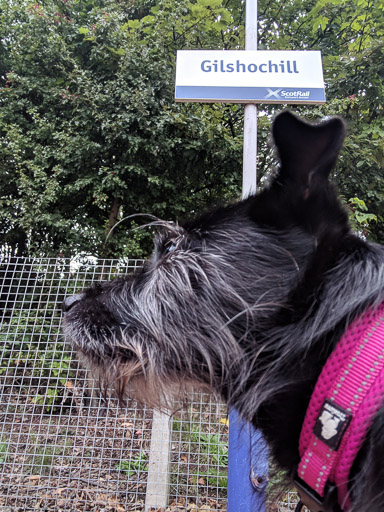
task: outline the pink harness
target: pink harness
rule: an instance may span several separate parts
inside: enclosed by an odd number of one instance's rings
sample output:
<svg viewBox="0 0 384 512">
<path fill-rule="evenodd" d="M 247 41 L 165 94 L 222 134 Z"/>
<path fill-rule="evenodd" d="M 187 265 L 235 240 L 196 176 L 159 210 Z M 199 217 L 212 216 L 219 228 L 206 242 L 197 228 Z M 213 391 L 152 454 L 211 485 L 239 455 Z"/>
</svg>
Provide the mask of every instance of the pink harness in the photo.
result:
<svg viewBox="0 0 384 512">
<path fill-rule="evenodd" d="M 345 333 L 328 359 L 317 382 L 308 407 L 300 436 L 299 449 L 301 460 L 298 467 L 296 483 L 302 502 L 314 512 L 324 510 L 324 502 L 330 483 L 337 487 L 339 505 L 343 510 L 349 508 L 351 504 L 348 494 L 348 479 L 353 462 L 363 442 L 374 416 L 384 401 L 384 302 L 376 309 L 370 310 L 353 322 Z"/>
</svg>

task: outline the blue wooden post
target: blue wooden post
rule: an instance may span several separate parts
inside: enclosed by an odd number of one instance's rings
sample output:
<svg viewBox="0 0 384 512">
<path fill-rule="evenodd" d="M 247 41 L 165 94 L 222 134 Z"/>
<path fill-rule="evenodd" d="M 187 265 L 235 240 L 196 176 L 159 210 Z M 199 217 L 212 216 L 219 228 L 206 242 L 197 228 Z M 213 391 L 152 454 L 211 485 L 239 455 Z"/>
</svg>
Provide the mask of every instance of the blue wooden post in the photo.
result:
<svg viewBox="0 0 384 512">
<path fill-rule="evenodd" d="M 265 512 L 265 491 L 268 481 L 268 449 L 264 440 L 260 432 L 254 429 L 252 425 L 242 420 L 234 409 L 231 409 L 229 415 L 229 454 L 228 477 L 228 497 L 227 512 Z"/>
</svg>

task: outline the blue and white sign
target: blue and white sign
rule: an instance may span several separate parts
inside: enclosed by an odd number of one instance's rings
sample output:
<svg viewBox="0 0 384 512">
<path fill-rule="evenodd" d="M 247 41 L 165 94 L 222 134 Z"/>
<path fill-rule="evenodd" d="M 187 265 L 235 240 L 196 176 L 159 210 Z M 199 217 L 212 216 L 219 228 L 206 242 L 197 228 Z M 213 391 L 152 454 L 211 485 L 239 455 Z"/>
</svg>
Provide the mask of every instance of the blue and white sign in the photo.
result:
<svg viewBox="0 0 384 512">
<path fill-rule="evenodd" d="M 312 104 L 325 102 L 325 95 L 321 53 L 317 51 L 222 51 L 184 50 L 177 52 L 176 80 L 175 97 L 176 101 L 207 102 L 260 103 Z"/>
</svg>

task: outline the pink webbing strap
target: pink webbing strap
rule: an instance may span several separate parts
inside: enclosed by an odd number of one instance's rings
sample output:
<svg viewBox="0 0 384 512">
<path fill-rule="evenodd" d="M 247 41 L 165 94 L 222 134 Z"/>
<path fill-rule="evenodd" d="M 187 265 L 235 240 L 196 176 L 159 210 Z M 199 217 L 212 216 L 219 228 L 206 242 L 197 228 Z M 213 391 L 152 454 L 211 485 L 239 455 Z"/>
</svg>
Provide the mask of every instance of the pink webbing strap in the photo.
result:
<svg viewBox="0 0 384 512">
<path fill-rule="evenodd" d="M 384 382 L 384 303 L 377 309 L 366 313 L 354 321 L 345 333 L 329 358 L 321 373 L 310 401 L 300 436 L 299 449 L 301 460 L 298 469 L 298 476 L 322 498 L 327 480 L 337 485 L 339 502 L 342 509 L 349 506 L 347 482 L 351 467 L 376 412 L 383 402 Z"/>
</svg>

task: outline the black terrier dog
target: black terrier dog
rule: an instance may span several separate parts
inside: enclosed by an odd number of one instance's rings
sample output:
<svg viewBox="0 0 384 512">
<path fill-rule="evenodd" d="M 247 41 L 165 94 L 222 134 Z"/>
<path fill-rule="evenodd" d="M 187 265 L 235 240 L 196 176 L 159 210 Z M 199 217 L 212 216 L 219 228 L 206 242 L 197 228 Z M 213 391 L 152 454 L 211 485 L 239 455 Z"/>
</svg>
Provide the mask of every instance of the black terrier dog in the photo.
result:
<svg viewBox="0 0 384 512">
<path fill-rule="evenodd" d="M 291 475 L 296 474 L 299 461 L 299 437 L 312 392 L 323 367 L 349 325 L 368 310 L 376 311 L 384 301 L 384 249 L 368 243 L 351 232 L 347 216 L 327 178 L 336 161 L 346 133 L 342 120 L 334 118 L 319 124 L 309 124 L 284 111 L 274 121 L 272 133 L 280 162 L 275 178 L 261 193 L 234 204 L 212 210 L 182 225 L 161 222 L 153 255 L 136 275 L 97 285 L 67 299 L 64 304 L 64 331 L 73 346 L 107 389 L 113 389 L 121 399 L 133 392 L 147 403 L 162 405 L 170 394 L 180 397 L 196 385 L 213 391 L 264 433 L 277 464 Z M 333 510 L 348 509 L 360 512 L 384 511 L 384 410 L 380 404 L 372 418 L 366 437 L 355 458 L 348 477 L 348 501 L 341 501 L 328 481 L 322 494 L 311 490 L 297 477 L 304 501 L 313 510 Z M 345 426 L 338 411 L 322 412 L 321 420 L 331 418 L 331 424 Z"/>
</svg>

